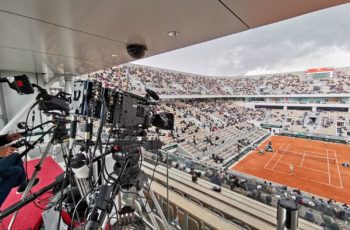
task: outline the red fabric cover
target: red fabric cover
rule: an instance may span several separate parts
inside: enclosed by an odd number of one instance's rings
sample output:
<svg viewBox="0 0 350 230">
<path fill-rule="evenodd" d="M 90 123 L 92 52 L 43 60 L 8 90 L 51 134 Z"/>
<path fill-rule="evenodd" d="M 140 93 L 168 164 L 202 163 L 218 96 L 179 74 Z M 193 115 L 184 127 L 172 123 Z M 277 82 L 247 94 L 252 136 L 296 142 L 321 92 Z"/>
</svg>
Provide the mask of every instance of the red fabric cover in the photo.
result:
<svg viewBox="0 0 350 230">
<path fill-rule="evenodd" d="M 20 209 L 15 222 L 12 229 L 15 230 L 20 230 L 33 229 L 40 220 L 42 210 L 38 208 L 32 202 Z M 47 157 L 44 161 L 41 171 L 38 173 L 38 177 L 40 180 L 39 184 L 32 188 L 32 192 L 37 191 L 53 182 L 56 176 L 57 176 L 63 171 L 60 167 L 51 157 Z M 0 210 L 3 210 L 17 202 L 21 199 L 22 194 L 16 194 L 17 188 L 13 188 L 9 195 L 3 204 Z M 35 165 L 39 162 L 39 158 L 34 160 L 28 161 L 27 165 L 28 169 L 28 174 L 29 178 L 30 178 L 35 169 Z M 6 229 L 13 215 L 11 215 L 3 219 L 3 224 Z M 44 194 L 38 199 L 43 200 L 51 196 L 51 194 Z M 41 207 L 45 207 L 45 202 L 41 202 L 40 205 Z"/>
</svg>

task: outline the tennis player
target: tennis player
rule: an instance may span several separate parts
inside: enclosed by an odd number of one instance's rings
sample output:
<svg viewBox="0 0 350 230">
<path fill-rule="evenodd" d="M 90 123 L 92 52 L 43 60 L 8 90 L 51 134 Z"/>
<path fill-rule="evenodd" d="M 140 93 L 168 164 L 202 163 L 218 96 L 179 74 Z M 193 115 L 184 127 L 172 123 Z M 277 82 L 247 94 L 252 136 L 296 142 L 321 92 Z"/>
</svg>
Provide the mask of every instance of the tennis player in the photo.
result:
<svg viewBox="0 0 350 230">
<path fill-rule="evenodd" d="M 289 164 L 290 175 L 294 175 L 294 165 L 293 164 Z"/>
</svg>

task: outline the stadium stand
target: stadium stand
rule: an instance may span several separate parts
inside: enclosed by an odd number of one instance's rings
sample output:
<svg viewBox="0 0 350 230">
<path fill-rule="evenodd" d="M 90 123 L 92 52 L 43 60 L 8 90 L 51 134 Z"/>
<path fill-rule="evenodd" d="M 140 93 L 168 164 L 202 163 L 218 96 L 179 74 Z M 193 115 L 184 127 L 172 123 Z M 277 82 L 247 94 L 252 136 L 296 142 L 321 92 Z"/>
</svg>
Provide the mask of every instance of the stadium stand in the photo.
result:
<svg viewBox="0 0 350 230">
<path fill-rule="evenodd" d="M 283 185 L 261 180 L 251 176 L 229 170 L 228 166 L 238 161 L 263 140 L 270 135 L 270 131 L 261 127 L 265 125 L 278 128 L 282 133 L 302 133 L 315 135 L 341 137 L 345 138 L 350 130 L 350 120 L 349 113 L 330 109 L 302 110 L 282 107 L 278 109 L 271 107 L 260 108 L 248 105 L 248 103 L 225 99 L 181 99 L 181 95 L 243 95 L 256 95 L 343 94 L 350 93 L 350 71 L 346 69 L 336 70 L 332 78 L 315 78 L 303 72 L 246 77 L 209 77 L 131 64 L 127 64 L 96 73 L 87 77 L 106 80 L 123 90 L 127 90 L 139 94 L 144 94 L 146 88 L 154 89 L 159 95 L 179 95 L 180 99 L 166 100 L 161 103 L 159 110 L 171 112 L 176 116 L 174 131 L 161 131 L 161 139 L 166 149 L 170 146 L 177 146 L 176 151 L 171 153 L 172 165 L 177 168 L 193 174 L 193 168 L 201 168 L 201 178 L 276 208 L 279 197 L 292 198 L 301 205 L 300 216 L 309 221 L 328 229 L 348 229 L 348 223 L 350 219 L 350 211 L 347 204 L 341 204 L 335 201 L 315 196 L 301 191 L 297 188 L 288 188 Z M 306 104 L 310 103 L 323 104 L 331 103 L 342 104 L 347 103 L 341 99 L 311 98 L 292 99 L 286 102 L 291 104 Z M 269 101 L 273 104 L 287 101 L 278 99 Z M 210 210 L 220 216 L 219 210 Z M 148 156 L 155 161 L 155 155 Z M 193 200 L 198 203 L 202 202 Z"/>
<path fill-rule="evenodd" d="M 350 93 L 350 77 L 349 69 L 337 69 L 331 78 L 317 78 L 302 72 L 279 74 L 244 77 L 233 77 L 203 76 L 169 70 L 143 66 L 132 64 L 126 64 L 89 75 L 91 78 L 98 79 L 108 80 L 120 88 L 136 92 L 144 91 L 145 87 L 153 89 L 158 93 L 162 95 L 252 95 L 280 95 L 303 94 L 341 94 Z"/>
<path fill-rule="evenodd" d="M 254 125 L 253 122 L 262 120 L 265 114 L 264 110 L 257 110 L 234 105 L 230 102 L 226 102 L 219 100 L 207 103 L 201 102 L 192 102 L 169 103 L 161 105 L 161 109 L 174 112 L 177 116 L 174 134 L 168 133 L 161 138 L 167 144 L 178 143 L 181 148 L 186 151 L 188 155 L 201 161 L 208 165 L 213 165 L 217 164 L 224 165 L 229 162 L 247 147 L 255 141 L 268 133 L 265 129 L 261 129 Z M 168 138 L 172 135 L 172 140 Z"/>
<path fill-rule="evenodd" d="M 281 127 L 286 131 L 300 132 L 312 134 L 316 134 L 332 136 L 347 136 L 347 133 L 350 127 L 349 126 L 350 122 L 348 113 L 335 111 L 314 112 L 308 111 L 288 110 L 271 110 L 268 118 L 265 123 L 268 124 L 281 124 Z"/>
</svg>

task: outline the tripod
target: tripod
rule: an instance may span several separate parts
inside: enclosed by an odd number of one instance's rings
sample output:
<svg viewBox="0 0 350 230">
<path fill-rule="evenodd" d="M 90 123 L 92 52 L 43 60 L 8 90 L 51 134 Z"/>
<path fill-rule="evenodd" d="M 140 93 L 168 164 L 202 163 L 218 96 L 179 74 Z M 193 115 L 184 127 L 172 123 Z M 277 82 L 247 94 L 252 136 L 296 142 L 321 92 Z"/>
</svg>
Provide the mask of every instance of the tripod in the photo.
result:
<svg viewBox="0 0 350 230">
<path fill-rule="evenodd" d="M 1 220 L 6 217 L 10 215 L 26 205 L 31 202 L 38 198 L 39 196 L 45 193 L 63 182 L 63 174 L 61 174 L 61 176 L 56 177 L 55 181 L 36 192 L 31 194 L 20 201 L 10 206 L 0 213 L 0 218 Z"/>
<path fill-rule="evenodd" d="M 64 157 L 67 156 L 67 153 L 63 140 L 67 133 L 63 132 L 62 127 L 58 126 L 59 127 L 53 126 L 55 127 L 52 127 L 46 132 L 23 152 L 22 155 L 26 154 L 35 147 L 35 145 L 43 140 L 45 136 L 53 130 L 53 135 L 51 139 L 47 145 L 44 152 L 41 157 L 38 163 L 35 167 L 35 170 L 31 178 L 28 183 L 26 188 L 19 202 L 23 202 L 26 198 L 28 194 L 33 186 L 35 180 L 42 167 L 43 162 L 53 145 L 57 144 L 61 144 L 62 153 Z M 9 224 L 8 229 L 11 230 L 16 218 L 19 211 L 18 209 L 14 214 Z"/>
</svg>

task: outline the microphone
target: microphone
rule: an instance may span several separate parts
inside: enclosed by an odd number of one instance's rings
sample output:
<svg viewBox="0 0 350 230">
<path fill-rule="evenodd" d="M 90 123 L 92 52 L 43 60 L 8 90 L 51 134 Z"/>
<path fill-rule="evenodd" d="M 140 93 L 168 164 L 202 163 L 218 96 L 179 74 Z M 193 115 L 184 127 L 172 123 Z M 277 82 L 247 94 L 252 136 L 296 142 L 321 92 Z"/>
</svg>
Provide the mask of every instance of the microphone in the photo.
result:
<svg viewBox="0 0 350 230">
<path fill-rule="evenodd" d="M 158 101 L 159 99 L 159 95 L 158 97 L 157 93 L 152 90 L 148 89 L 146 89 L 147 94 L 153 99 Z"/>
</svg>

